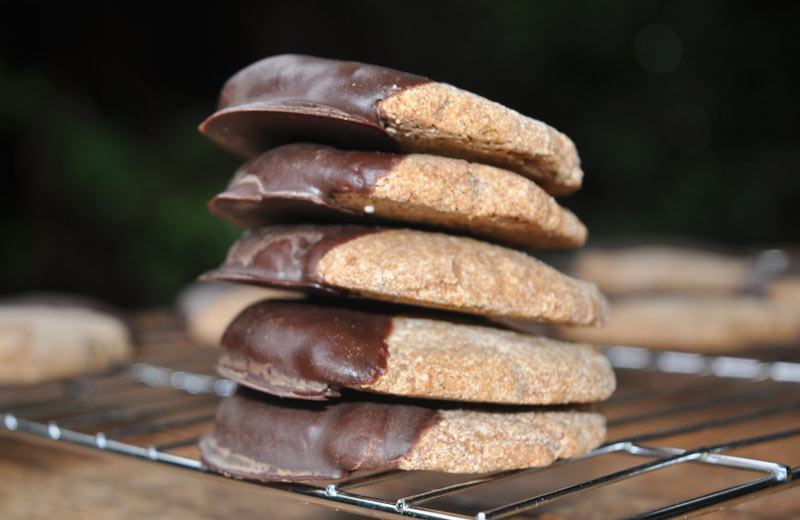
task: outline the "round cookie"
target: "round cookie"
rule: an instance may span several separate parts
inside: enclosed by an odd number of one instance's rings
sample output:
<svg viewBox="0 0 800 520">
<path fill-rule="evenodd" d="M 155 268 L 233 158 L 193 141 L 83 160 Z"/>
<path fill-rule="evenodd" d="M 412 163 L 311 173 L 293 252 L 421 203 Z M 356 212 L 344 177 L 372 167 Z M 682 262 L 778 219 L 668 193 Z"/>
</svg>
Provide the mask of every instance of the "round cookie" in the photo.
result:
<svg viewBox="0 0 800 520">
<path fill-rule="evenodd" d="M 28 301 L 5 301 L 0 304 L 0 385 L 11 384 L 32 384 L 48 380 L 72 377 L 85 373 L 101 371 L 115 364 L 123 363 L 131 358 L 133 351 L 131 335 L 126 323 L 118 317 L 93 307 L 83 306 L 83 299 L 72 305 L 62 296 L 50 302 L 37 303 L 32 299 Z"/>
<path fill-rule="evenodd" d="M 266 481 L 325 480 L 342 478 L 354 471 L 392 469 L 441 471 L 455 473 L 473 473 L 546 466 L 561 458 L 577 456 L 598 446 L 605 439 L 605 421 L 601 415 L 583 412 L 487 411 L 444 409 L 388 402 L 344 401 L 323 404 L 292 400 L 281 400 L 242 390 L 222 401 L 218 410 L 215 428 L 200 440 L 203 463 L 213 470 L 233 477 Z"/>
<path fill-rule="evenodd" d="M 337 395 L 342 387 L 409 397 L 512 404 L 556 404 L 599 401 L 607 398 L 615 388 L 614 374 L 607 360 L 590 345 L 573 344 L 480 325 L 460 323 L 440 318 L 412 317 L 396 311 L 357 310 L 337 304 L 316 304 L 272 301 L 251 305 L 233 321 L 222 339 L 224 351 L 218 365 L 220 374 L 248 387 L 280 396 L 319 399 Z"/>
<path fill-rule="evenodd" d="M 239 313 L 252 304 L 263 300 L 301 298 L 302 294 L 289 291 L 270 289 L 251 285 L 222 282 L 196 282 L 181 291 L 177 299 L 177 309 L 183 323 L 183 328 L 188 339 L 196 345 L 219 347 L 221 338 L 228 326 Z"/>
<path fill-rule="evenodd" d="M 586 228 L 573 213 L 562 207 L 548 194 L 533 182 L 507 170 L 440 156 L 417 154 L 403 155 L 387 153 L 343 151 L 328 146 L 312 144 L 292 144 L 271 150 L 247 162 L 237 171 L 227 189 L 213 198 L 208 207 L 212 212 L 240 225 L 251 227 L 284 221 L 301 221 L 315 214 L 322 218 L 359 218 L 368 217 L 455 229 L 523 248 L 554 248 L 577 247 L 586 242 Z"/>
<path fill-rule="evenodd" d="M 571 273 L 580 278 L 592 281 L 605 293 L 612 294 L 652 291 L 695 291 L 735 292 L 751 283 L 753 274 L 753 261 L 746 257 L 720 254 L 696 249 L 662 246 L 641 246 L 611 249 L 590 248 L 580 252 L 572 265 Z"/>
<path fill-rule="evenodd" d="M 202 275 L 204 279 L 240 281 L 279 287 L 301 288 L 490 316 L 499 316 L 568 324 L 599 325 L 607 319 L 606 300 L 593 284 L 572 278 L 523 253 L 472 239 L 427 232 L 356 226 L 270 226 L 247 231 L 232 247 L 224 264 L 218 269 Z"/>
<path fill-rule="evenodd" d="M 461 158 L 504 168 L 528 177 L 553 194 L 570 193 L 580 187 L 583 175 L 575 146 L 568 137 L 545 124 L 484 98 L 449 85 L 379 66 L 296 55 L 278 55 L 252 64 L 230 78 L 221 92 L 217 112 L 200 125 L 200 130 L 223 147 L 245 157 L 253 157 L 276 145 L 300 141 L 326 142 L 343 148 L 426 153 Z"/>
<path fill-rule="evenodd" d="M 559 327 L 560 336 L 573 341 L 583 341 L 609 345 L 626 345 L 668 350 L 677 350 L 705 353 L 722 353 L 756 347 L 795 341 L 800 338 L 800 321 L 796 309 L 782 303 L 755 296 L 705 295 L 650 295 L 629 296 L 611 302 L 611 319 L 605 328 L 592 329 L 576 327 Z"/>
</svg>

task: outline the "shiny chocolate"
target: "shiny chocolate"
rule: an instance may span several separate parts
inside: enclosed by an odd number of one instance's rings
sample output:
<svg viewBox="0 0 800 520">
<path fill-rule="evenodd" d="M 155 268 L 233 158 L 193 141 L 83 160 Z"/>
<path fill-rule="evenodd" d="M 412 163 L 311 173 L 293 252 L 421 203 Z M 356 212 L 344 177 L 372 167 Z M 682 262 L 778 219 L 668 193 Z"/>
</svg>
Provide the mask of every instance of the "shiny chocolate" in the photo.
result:
<svg viewBox="0 0 800 520">
<path fill-rule="evenodd" d="M 218 408 L 215 428 L 201 439 L 200 446 L 203 462 L 213 470 L 233 477 L 266 481 L 325 480 L 342 478 L 356 470 L 379 470 L 395 468 L 400 458 L 409 453 L 425 431 L 441 419 L 438 410 L 413 405 L 362 401 L 339 401 L 325 405 L 308 401 L 282 400 L 240 389 L 234 396 L 224 399 Z"/>
<path fill-rule="evenodd" d="M 406 88 L 429 82 L 427 78 L 382 67 L 355 62 L 349 62 L 299 55 L 277 55 L 252 64 L 231 77 L 222 90 L 218 106 L 218 111 L 201 124 L 200 130 L 224 148 L 245 157 L 252 157 L 276 145 L 300 141 L 323 142 L 349 148 L 396 150 L 397 144 L 384 129 L 378 109 L 378 102 Z"/>
<path fill-rule="evenodd" d="M 367 195 L 372 192 L 378 179 L 386 175 L 404 156 L 387 153 L 374 152 L 343 151 L 329 146 L 313 144 L 293 144 L 276 148 L 249 161 L 239 168 L 225 191 L 214 197 L 208 206 L 212 212 L 242 226 L 253 227 L 271 222 L 276 222 L 312 214 L 323 215 L 327 209 L 332 213 L 355 213 L 341 206 L 333 198 L 331 194 L 353 192 Z"/>
<path fill-rule="evenodd" d="M 324 292 L 340 294 L 346 292 L 325 284 L 316 273 L 316 266 L 320 259 L 331 249 L 341 244 L 364 235 L 382 231 L 383 228 L 352 225 L 336 226 L 304 225 L 289 225 L 285 226 L 267 226 L 246 231 L 242 236 L 231 248 L 225 262 L 220 268 L 206 273 L 199 278 L 206 280 L 217 280 L 247 282 L 260 285 L 298 289 L 311 289 Z"/>
<path fill-rule="evenodd" d="M 386 339 L 391 332 L 392 320 L 390 315 L 364 312 L 343 307 L 340 302 L 328 305 L 278 301 L 265 301 L 250 306 L 233 321 L 221 339 L 224 353 L 219 365 L 220 374 L 248 387 L 281 396 L 323 400 L 327 396 L 339 395 L 338 390 L 341 386 L 374 382 L 386 370 L 388 349 Z"/>
</svg>

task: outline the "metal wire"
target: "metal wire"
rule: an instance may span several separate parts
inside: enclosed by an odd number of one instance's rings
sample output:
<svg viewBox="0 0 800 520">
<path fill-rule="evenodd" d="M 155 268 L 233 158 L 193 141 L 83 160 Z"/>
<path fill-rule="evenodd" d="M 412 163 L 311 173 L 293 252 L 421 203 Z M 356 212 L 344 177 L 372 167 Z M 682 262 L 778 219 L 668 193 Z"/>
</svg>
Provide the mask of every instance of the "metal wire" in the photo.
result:
<svg viewBox="0 0 800 520">
<path fill-rule="evenodd" d="M 612 347 L 606 350 L 611 360 L 625 374 L 674 374 L 677 379 L 665 385 L 666 395 L 694 395 L 685 404 L 632 413 L 609 419 L 609 426 L 627 427 L 679 416 L 718 410 L 731 403 L 758 403 L 755 409 L 724 414 L 662 428 L 655 428 L 619 439 L 573 460 L 560 461 L 550 468 L 494 472 L 389 500 L 352 491 L 407 474 L 393 470 L 364 475 L 325 485 L 297 483 L 252 483 L 276 492 L 300 497 L 306 501 L 372 517 L 499 520 L 545 505 L 620 482 L 683 464 L 700 464 L 755 473 L 751 480 L 637 514 L 629 519 L 659 519 L 697 514 L 758 495 L 792 487 L 800 481 L 800 470 L 775 461 L 729 455 L 725 451 L 800 437 L 800 428 L 791 428 L 688 449 L 642 443 L 708 430 L 713 430 L 795 411 L 800 407 L 797 397 L 800 363 L 762 361 L 722 357 L 708 357 L 671 352 L 658 353 L 629 347 Z M 236 384 L 207 375 L 140 362 L 121 373 L 98 377 L 88 386 L 109 389 L 101 396 L 76 397 L 68 395 L 22 397 L 15 403 L 13 395 L 3 401 L 2 427 L 11 431 L 25 433 L 176 466 L 213 475 L 199 460 L 169 452 L 196 444 L 199 435 L 185 429 L 213 423 L 213 408 L 220 397 L 233 394 Z M 420 506 L 512 479 L 521 479 L 592 459 L 596 460 L 621 453 L 649 460 L 554 490 L 476 511 L 471 515 Z M 652 397 L 653 391 L 645 384 L 609 401 L 607 411 Z M 134 439 L 158 432 L 169 437 L 157 444 L 140 444 Z M 159 404 L 147 406 L 138 392 L 147 387 Z M 724 380 L 735 381 L 723 389 L 714 383 Z"/>
</svg>

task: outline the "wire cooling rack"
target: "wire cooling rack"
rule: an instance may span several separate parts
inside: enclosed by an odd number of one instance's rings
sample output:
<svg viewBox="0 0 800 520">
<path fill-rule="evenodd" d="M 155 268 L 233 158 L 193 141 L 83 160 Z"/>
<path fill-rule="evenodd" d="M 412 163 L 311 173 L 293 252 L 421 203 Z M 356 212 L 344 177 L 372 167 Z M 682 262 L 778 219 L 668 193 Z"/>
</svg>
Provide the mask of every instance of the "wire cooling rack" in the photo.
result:
<svg viewBox="0 0 800 520">
<path fill-rule="evenodd" d="M 498 472 L 479 476 L 456 476 L 422 472 L 383 471 L 320 484 L 292 483 L 255 483 L 266 490 L 356 514 L 384 518 L 462 519 L 501 519 L 545 512 L 579 518 L 620 517 L 642 519 L 684 517 L 723 508 L 769 492 L 787 490 L 800 482 L 800 363 L 650 351 L 628 347 L 612 347 L 605 350 L 618 372 L 619 391 L 598 409 L 608 417 L 610 443 L 574 460 L 562 461 L 549 468 Z M 109 374 L 78 379 L 71 382 L 3 392 L 0 396 L 3 429 L 116 453 L 214 475 L 200 462 L 196 443 L 200 435 L 211 427 L 217 400 L 234 392 L 235 384 L 211 375 L 215 352 L 185 349 L 162 349 L 152 362 L 129 365 Z M 648 500 L 637 500 L 649 488 Z"/>
</svg>

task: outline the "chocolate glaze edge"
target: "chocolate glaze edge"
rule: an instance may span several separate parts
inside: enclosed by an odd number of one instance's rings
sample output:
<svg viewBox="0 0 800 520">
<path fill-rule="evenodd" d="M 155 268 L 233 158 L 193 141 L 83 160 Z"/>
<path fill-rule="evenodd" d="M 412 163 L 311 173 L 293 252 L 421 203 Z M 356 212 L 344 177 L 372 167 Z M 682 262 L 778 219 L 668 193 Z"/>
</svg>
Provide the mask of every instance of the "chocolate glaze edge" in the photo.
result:
<svg viewBox="0 0 800 520">
<path fill-rule="evenodd" d="M 336 294 L 347 294 L 346 290 L 327 285 L 316 273 L 316 267 L 321 258 L 330 250 L 351 240 L 373 233 L 385 232 L 389 228 L 352 225 L 275 225 L 248 230 L 233 244 L 224 263 L 219 267 L 200 276 L 202 280 L 216 280 L 237 281 L 275 287 L 309 289 Z"/>
<path fill-rule="evenodd" d="M 343 207 L 333 198 L 332 194 L 352 192 L 367 195 L 374 191 L 377 181 L 386 175 L 400 162 L 404 159 L 403 155 L 379 152 L 346 151 L 323 145 L 304 143 L 298 143 L 275 148 L 248 161 L 238 169 L 225 191 L 215 196 L 209 203 L 210 212 L 237 223 L 255 222 L 273 215 L 280 215 L 290 204 L 263 203 L 278 200 L 296 201 L 298 206 L 303 202 L 344 213 L 355 214 L 353 210 Z"/>
<path fill-rule="evenodd" d="M 382 126 L 356 120 L 348 120 L 320 115 L 319 111 L 302 113 L 281 111 L 273 108 L 258 110 L 240 110 L 228 109 L 217 113 L 208 118 L 200 127 L 200 131 L 223 148 L 244 158 L 253 157 L 273 147 L 294 142 L 305 142 L 312 141 L 323 142 L 343 148 L 370 150 L 399 151 L 399 143 Z"/>
<path fill-rule="evenodd" d="M 284 398 L 304 399 L 316 401 L 323 401 L 330 397 L 340 397 L 340 392 L 331 385 L 297 378 L 292 378 L 277 371 L 273 366 L 261 367 L 247 358 L 241 356 L 237 357 L 224 353 L 218 361 L 216 368 L 217 373 L 221 376 L 253 390 Z M 270 375 L 258 374 L 263 371 Z"/>
<path fill-rule="evenodd" d="M 374 383 L 386 371 L 388 364 L 388 348 L 387 339 L 391 333 L 393 320 L 391 315 L 361 311 L 341 306 L 327 305 L 316 305 L 279 301 L 266 301 L 252 305 L 243 311 L 228 327 L 222 338 L 223 356 L 220 361 L 221 372 L 246 385 L 272 394 L 322 400 L 331 395 L 336 395 L 342 386 Z"/>
<path fill-rule="evenodd" d="M 385 130 L 378 108 L 378 102 L 407 88 L 430 82 L 428 78 L 374 65 L 287 54 L 270 57 L 250 65 L 237 73 L 227 81 L 221 92 L 217 111 L 200 125 L 199 130 L 225 148 L 245 157 L 251 157 L 277 144 L 300 141 L 322 141 L 350 148 L 397 150 L 397 141 Z"/>
<path fill-rule="evenodd" d="M 265 481 L 274 480 L 321 480 L 343 478 L 358 469 L 375 470 L 396 468 L 400 459 L 409 453 L 427 430 L 440 422 L 442 417 L 438 410 L 422 406 L 353 401 L 338 402 L 331 404 L 277 399 L 240 389 L 235 395 L 224 399 L 218 409 L 215 427 L 200 443 L 203 462 L 214 470 L 231 476 Z"/>
<path fill-rule="evenodd" d="M 221 92 L 218 106 L 220 110 L 255 103 L 295 104 L 326 107 L 377 124 L 381 124 L 377 105 L 379 101 L 410 87 L 430 82 L 428 78 L 384 67 L 351 61 L 343 61 L 296 54 L 284 54 L 265 58 L 242 69 L 227 81 Z"/>
</svg>

